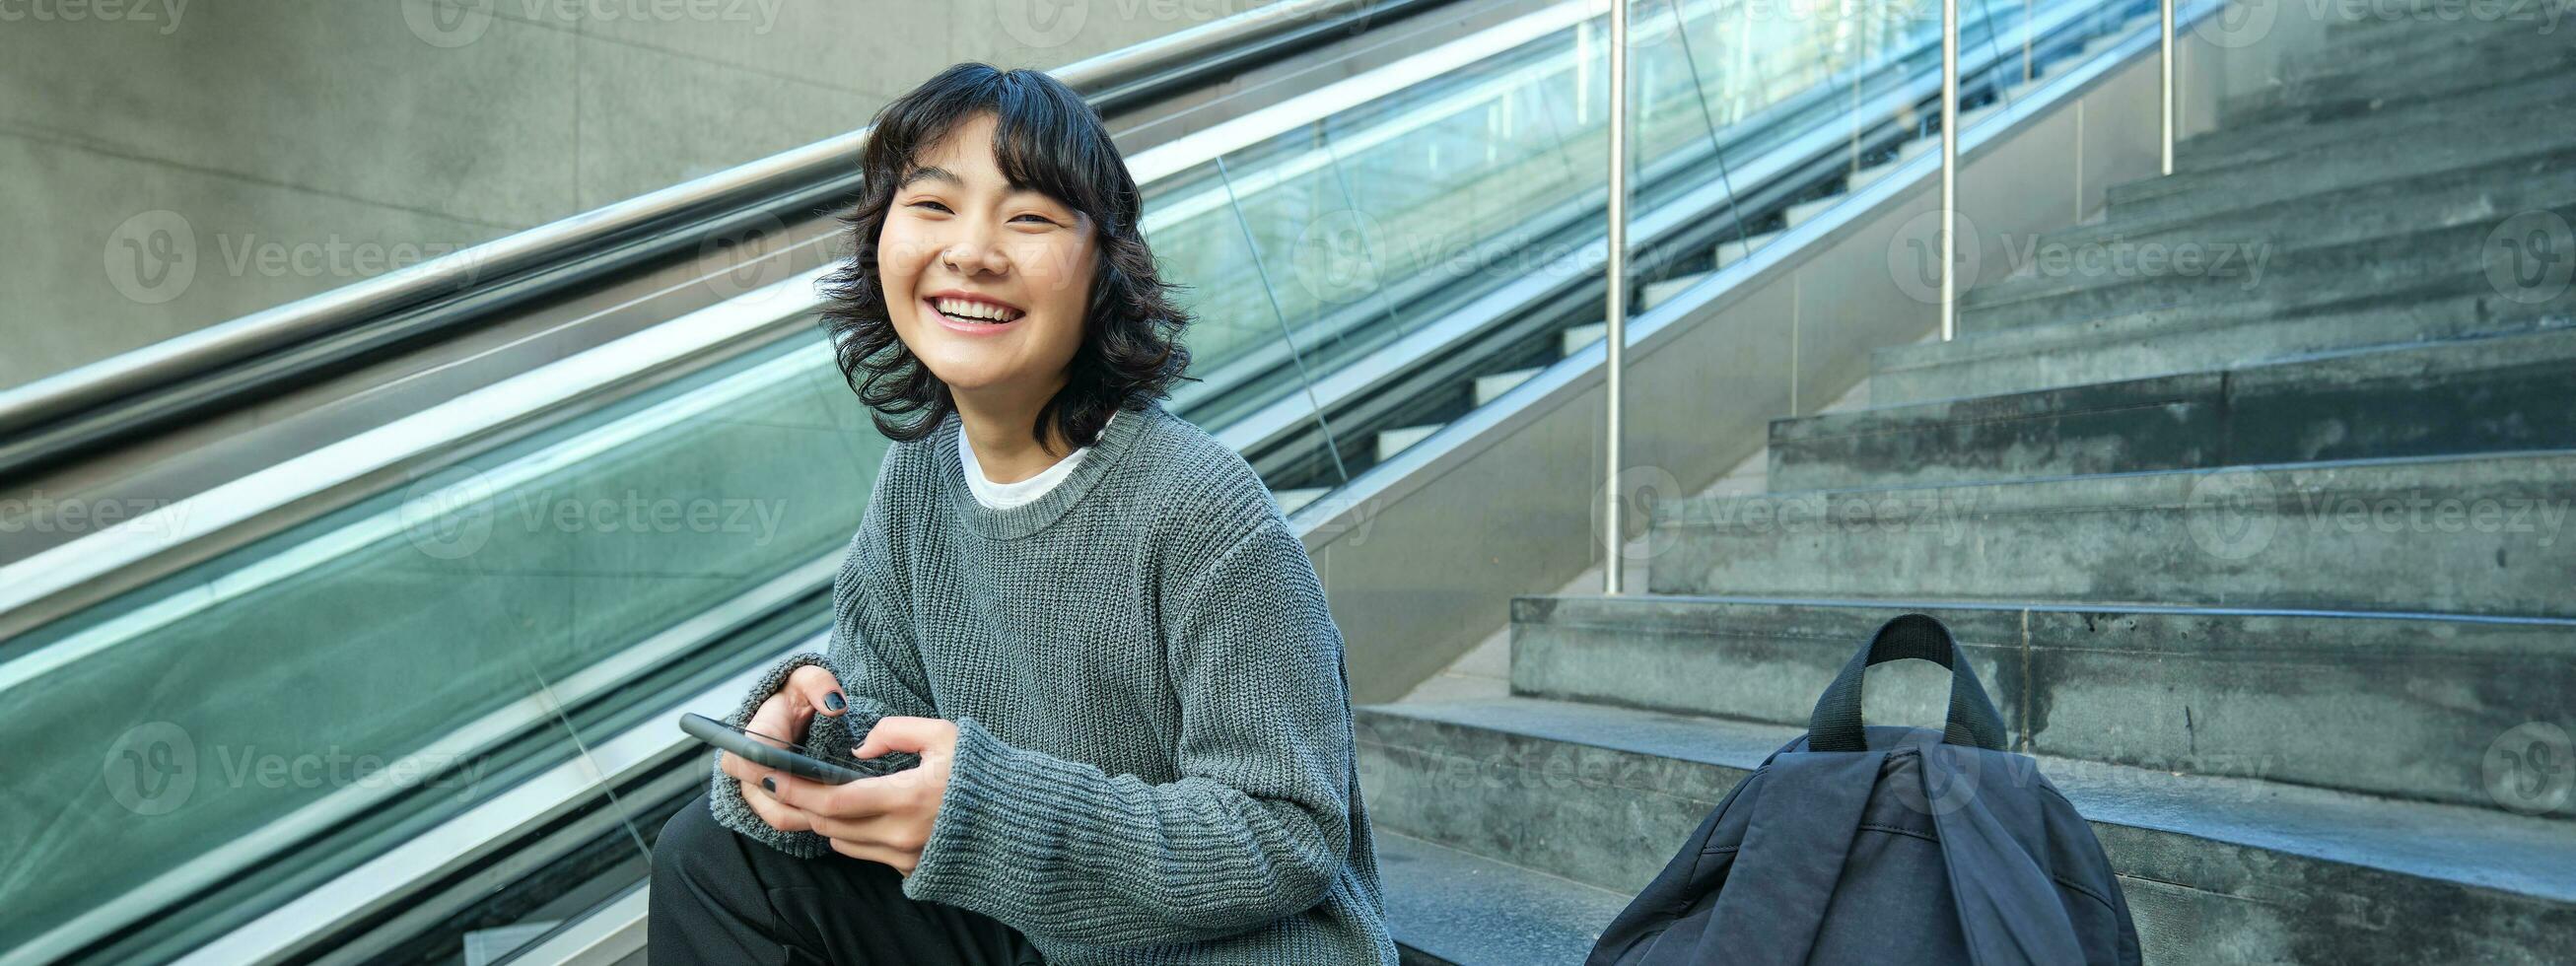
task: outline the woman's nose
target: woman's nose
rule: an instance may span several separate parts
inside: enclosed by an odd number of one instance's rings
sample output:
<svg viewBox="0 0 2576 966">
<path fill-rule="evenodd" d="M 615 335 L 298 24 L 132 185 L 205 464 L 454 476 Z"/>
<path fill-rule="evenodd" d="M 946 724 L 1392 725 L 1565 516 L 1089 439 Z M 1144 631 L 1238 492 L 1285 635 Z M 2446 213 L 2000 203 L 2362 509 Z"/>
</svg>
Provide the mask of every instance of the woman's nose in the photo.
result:
<svg viewBox="0 0 2576 966">
<path fill-rule="evenodd" d="M 1007 260 L 999 247 L 993 243 L 987 232 L 979 229 L 968 229 L 942 249 L 941 258 L 945 267 L 960 274 L 976 274 L 999 273 L 1007 268 Z"/>
</svg>

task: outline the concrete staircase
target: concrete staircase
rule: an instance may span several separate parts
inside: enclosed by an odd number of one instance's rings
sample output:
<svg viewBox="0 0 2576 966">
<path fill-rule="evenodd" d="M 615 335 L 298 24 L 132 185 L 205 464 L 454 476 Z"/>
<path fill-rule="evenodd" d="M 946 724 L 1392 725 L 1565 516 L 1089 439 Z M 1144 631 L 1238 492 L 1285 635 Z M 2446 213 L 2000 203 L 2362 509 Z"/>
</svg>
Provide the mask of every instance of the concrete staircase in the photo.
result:
<svg viewBox="0 0 2576 966">
<path fill-rule="evenodd" d="M 1393 921 L 1410 962 L 1572 963 L 1723 795 L 1800 728 L 1823 686 L 1868 632 L 1894 614 L 1923 609 L 1952 626 L 2015 739 L 2091 821 L 2120 873 L 2151 963 L 2567 962 L 2576 950 L 2576 767 L 2576 422 L 2576 124 L 2563 123 L 2576 78 L 2576 39 L 2526 23 L 2430 18 L 2342 25 L 2276 89 L 2227 103 L 2222 128 L 2179 145 L 2177 175 L 2112 188 L 2105 218 L 2038 239 L 2041 251 L 2240 252 L 2236 275 L 2172 261 L 2035 263 L 1964 293 L 1960 339 L 1879 349 L 1862 407 L 1775 421 L 1756 487 L 1723 487 L 1655 509 L 1645 594 L 1524 596 L 1511 605 L 1507 688 L 1448 685 L 1357 711 L 1364 774 Z M 1911 662 L 1872 671 L 1872 721 L 1938 723 L 1946 679 Z"/>
<path fill-rule="evenodd" d="M 1937 130 L 1923 130 L 1888 151 L 1870 157 L 1819 196 L 1782 209 L 1780 226 L 1714 244 L 1706 267 L 1647 282 L 1637 288 L 1631 309 L 1640 313 L 1656 308 L 1795 228 L 1921 156 L 1939 150 L 1940 139 Z M 2133 30 L 2147 29 L 2154 19 L 2150 13 L 2136 13 L 2121 22 L 2103 24 L 2105 31 L 2086 40 L 2080 48 L 2035 69 L 2032 79 L 1998 91 L 1983 103 L 1962 110 L 1958 119 L 1962 131 L 2009 107 L 2067 66 L 2083 63 Z M 1369 460 L 1382 463 L 1447 426 L 1445 420 L 1383 429 L 1374 432 Z M 1537 374 L 1544 366 L 1526 366 L 1474 376 L 1468 390 L 1470 405 L 1481 408 Z M 1557 334 L 1556 358 L 1570 357 L 1605 338 L 1606 319 L 1564 327 Z M 1282 488 L 1273 495 L 1284 512 L 1293 513 L 1332 490 L 1329 486 Z"/>
</svg>

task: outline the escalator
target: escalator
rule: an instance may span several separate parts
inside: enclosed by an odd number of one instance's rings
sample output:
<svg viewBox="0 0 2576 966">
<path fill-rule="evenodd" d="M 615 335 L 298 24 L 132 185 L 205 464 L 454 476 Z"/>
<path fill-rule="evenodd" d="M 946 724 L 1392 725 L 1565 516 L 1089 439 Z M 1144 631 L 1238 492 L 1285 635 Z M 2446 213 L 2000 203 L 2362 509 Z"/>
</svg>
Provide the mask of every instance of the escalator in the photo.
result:
<svg viewBox="0 0 2576 966">
<path fill-rule="evenodd" d="M 849 193 L 846 139 L 553 248 L 506 240 L 475 277 L 328 296 L 207 338 L 222 351 L 164 353 L 133 373 L 202 365 L 202 380 L 144 380 L 0 401 L 0 472 L 26 479 L 114 478 L 168 488 L 169 501 L 117 530 L 12 547 L 0 575 L 0 678 L 14 734 L 48 736 L 1 764 L 1 962 L 493 962 L 573 945 L 615 962 L 653 833 L 704 781 L 704 758 L 668 724 L 681 709 L 719 715 L 776 655 L 818 647 L 832 575 L 886 445 L 851 399 L 814 325 L 812 280 L 837 256 L 829 215 Z M 1102 106 L 1146 194 L 1146 232 L 1199 322 L 1186 336 L 1196 363 L 1169 405 L 1247 455 L 1296 522 L 1326 510 L 1334 490 L 1436 443 L 1443 423 L 1510 398 L 1537 371 L 1600 351 L 1606 3 L 1302 3 L 1286 14 L 1067 69 Z M 1636 305 L 1681 297 L 1807 218 L 1922 156 L 1937 135 L 1938 20 L 1914 6 L 1774 19 L 1738 2 L 1635 5 Z M 1964 124 L 2094 53 L 2153 5 L 2064 1 L 1963 8 Z M 226 412 L 315 385 L 340 386 L 258 433 L 215 434 Z M 148 459 L 193 432 L 197 460 Z"/>
</svg>

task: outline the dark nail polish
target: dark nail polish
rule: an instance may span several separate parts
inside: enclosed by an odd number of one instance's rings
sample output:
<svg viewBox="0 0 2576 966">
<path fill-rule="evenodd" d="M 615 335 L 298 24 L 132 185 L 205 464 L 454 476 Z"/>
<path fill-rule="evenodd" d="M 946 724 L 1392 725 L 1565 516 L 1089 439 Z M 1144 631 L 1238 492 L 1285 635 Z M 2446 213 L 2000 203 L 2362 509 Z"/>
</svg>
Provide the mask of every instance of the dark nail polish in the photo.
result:
<svg viewBox="0 0 2576 966">
<path fill-rule="evenodd" d="M 824 701 L 825 706 L 831 711 L 838 712 L 846 709 L 846 701 L 839 691 L 828 693 Z"/>
<path fill-rule="evenodd" d="M 761 780 L 762 787 L 767 791 L 774 794 L 776 790 L 774 779 L 770 777 L 763 777 Z"/>
</svg>

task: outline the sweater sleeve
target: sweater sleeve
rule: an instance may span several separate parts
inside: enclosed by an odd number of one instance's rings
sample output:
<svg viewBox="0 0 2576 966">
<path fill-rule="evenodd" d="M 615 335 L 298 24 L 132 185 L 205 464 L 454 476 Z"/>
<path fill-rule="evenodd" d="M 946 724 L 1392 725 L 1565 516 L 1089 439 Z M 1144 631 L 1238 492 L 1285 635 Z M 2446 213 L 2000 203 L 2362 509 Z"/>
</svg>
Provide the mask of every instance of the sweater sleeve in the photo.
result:
<svg viewBox="0 0 2576 966">
<path fill-rule="evenodd" d="M 1350 846 L 1348 778 L 1354 749 L 1340 637 L 1304 548 L 1274 512 L 1222 550 L 1163 608 L 1167 659 L 1181 707 L 1175 781 L 1161 784 L 1004 743 L 970 715 L 957 717 L 958 741 L 941 807 L 917 864 L 903 884 L 905 895 L 975 910 L 1025 931 L 1091 945 L 1124 946 L 1201 941 L 1229 936 L 1318 904 L 1345 867 Z"/>
<path fill-rule="evenodd" d="M 753 687 L 726 723 L 746 725 L 762 703 L 779 690 L 797 667 L 818 663 L 833 672 L 849 705 L 841 716 L 814 715 L 803 741 L 810 747 L 848 751 L 885 715 L 935 717 L 916 647 L 912 644 L 905 611 L 889 606 L 884 577 L 885 557 L 869 519 L 853 538 L 832 588 L 834 618 L 825 653 L 805 652 L 783 658 Z M 827 838 L 811 831 L 783 832 L 767 824 L 744 800 L 739 781 L 723 771 L 722 751 L 715 752 L 708 804 L 718 824 L 798 858 L 815 858 L 832 852 Z M 918 764 L 918 755 L 895 751 L 875 760 L 889 768 L 908 768 Z"/>
</svg>

